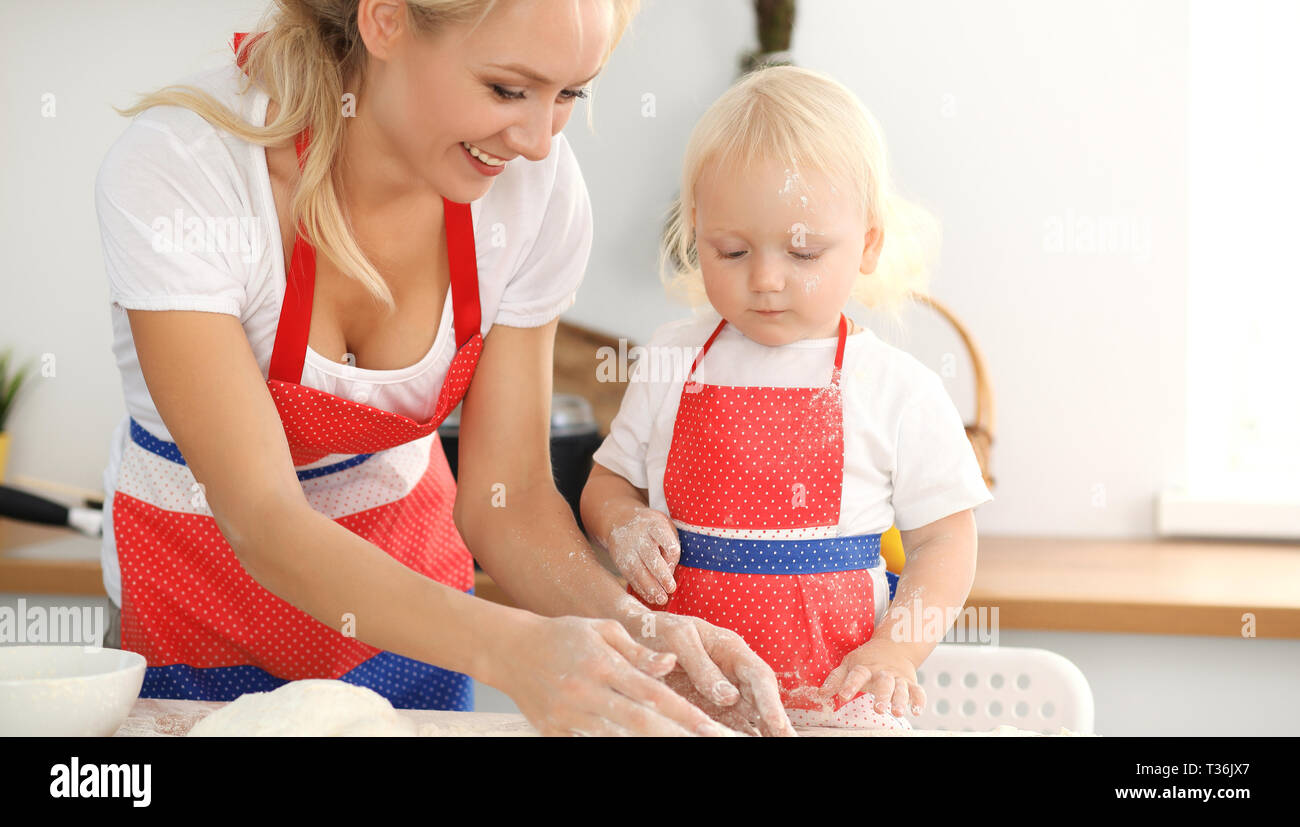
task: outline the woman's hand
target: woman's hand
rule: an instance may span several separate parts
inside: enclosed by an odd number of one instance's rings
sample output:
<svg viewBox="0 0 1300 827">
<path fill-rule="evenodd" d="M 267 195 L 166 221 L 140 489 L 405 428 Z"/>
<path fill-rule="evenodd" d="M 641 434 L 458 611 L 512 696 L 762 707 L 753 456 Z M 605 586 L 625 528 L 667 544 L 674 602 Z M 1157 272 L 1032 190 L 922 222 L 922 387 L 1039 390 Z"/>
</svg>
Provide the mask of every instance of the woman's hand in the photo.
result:
<svg viewBox="0 0 1300 827">
<path fill-rule="evenodd" d="M 608 551 L 613 562 L 632 587 L 648 602 L 663 605 L 676 588 L 673 571 L 680 558 L 681 548 L 676 529 L 670 518 L 661 512 L 644 506 L 634 505 L 623 521 L 609 531 Z"/>
<path fill-rule="evenodd" d="M 699 618 L 648 610 L 628 596 L 628 601 L 636 604 L 627 608 L 625 626 L 637 640 L 658 651 L 675 655 L 679 669 L 666 676 L 668 682 L 678 693 L 717 720 L 733 729 L 765 735 L 792 736 L 796 734 L 781 702 L 779 689 L 774 672 L 735 632 L 713 625 Z"/>
<path fill-rule="evenodd" d="M 875 711 L 882 714 L 888 712 L 898 719 L 908 712 L 915 716 L 925 707 L 925 694 L 917 682 L 915 666 L 898 645 L 885 638 L 874 638 L 848 654 L 837 668 L 831 672 L 821 689 L 822 696 L 829 699 L 837 694 L 842 701 L 848 701 L 861 691 L 869 693 Z"/>
<path fill-rule="evenodd" d="M 509 664 L 489 681 L 511 697 L 524 715 L 544 735 L 579 735 L 596 736 L 639 735 L 659 736 L 730 735 L 729 731 L 658 680 L 673 669 L 678 658 L 640 645 L 615 620 L 572 617 L 546 618 L 528 614 L 523 621 L 523 632 L 512 636 L 497 663 Z"/>
</svg>

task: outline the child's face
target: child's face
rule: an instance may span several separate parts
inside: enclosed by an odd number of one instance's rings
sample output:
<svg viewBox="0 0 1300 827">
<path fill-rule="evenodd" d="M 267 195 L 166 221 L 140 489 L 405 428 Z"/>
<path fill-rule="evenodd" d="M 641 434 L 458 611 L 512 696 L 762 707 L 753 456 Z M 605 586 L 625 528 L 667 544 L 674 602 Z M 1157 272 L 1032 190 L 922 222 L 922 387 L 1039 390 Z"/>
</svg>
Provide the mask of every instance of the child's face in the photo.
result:
<svg viewBox="0 0 1300 827">
<path fill-rule="evenodd" d="M 817 172 L 775 162 L 762 162 L 743 175 L 727 164 L 707 165 L 696 186 L 693 215 L 699 259 L 708 298 L 717 311 L 751 340 L 774 347 L 802 339 L 836 336 L 839 318 L 856 279 L 874 271 L 883 236 L 867 224 L 849 188 L 833 186 L 831 180 Z"/>
</svg>

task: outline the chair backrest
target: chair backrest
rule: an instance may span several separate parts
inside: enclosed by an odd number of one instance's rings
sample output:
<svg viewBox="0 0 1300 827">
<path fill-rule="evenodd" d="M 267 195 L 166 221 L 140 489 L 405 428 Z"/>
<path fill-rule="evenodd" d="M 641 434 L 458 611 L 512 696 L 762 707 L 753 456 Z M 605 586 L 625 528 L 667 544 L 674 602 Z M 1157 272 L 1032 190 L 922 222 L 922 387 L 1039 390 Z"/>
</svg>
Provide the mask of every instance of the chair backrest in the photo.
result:
<svg viewBox="0 0 1300 827">
<path fill-rule="evenodd" d="M 1042 649 L 953 643 L 939 644 L 917 673 L 927 699 L 926 708 L 910 721 L 916 730 L 983 731 L 1002 725 L 1053 734 L 1063 727 L 1082 735 L 1093 735 L 1094 701 L 1088 682 L 1076 665 L 1060 654 Z"/>
</svg>

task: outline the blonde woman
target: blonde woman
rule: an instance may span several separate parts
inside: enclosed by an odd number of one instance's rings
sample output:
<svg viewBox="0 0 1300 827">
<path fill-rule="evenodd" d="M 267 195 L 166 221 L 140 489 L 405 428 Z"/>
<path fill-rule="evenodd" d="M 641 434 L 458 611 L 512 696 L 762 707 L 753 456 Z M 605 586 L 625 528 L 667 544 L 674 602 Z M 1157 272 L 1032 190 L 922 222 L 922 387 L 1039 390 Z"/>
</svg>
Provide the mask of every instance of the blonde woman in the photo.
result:
<svg viewBox="0 0 1300 827">
<path fill-rule="evenodd" d="M 508 693 L 540 731 L 550 734 L 718 734 L 722 728 L 658 679 L 676 668 L 703 697 L 739 711 L 770 733 L 791 734 L 771 671 L 733 633 L 641 609 L 597 563 L 552 480 L 548 451 L 553 339 L 558 315 L 572 303 L 592 241 L 590 208 L 581 174 L 561 130 L 636 12 L 634 0 L 278 0 L 258 32 L 236 37 L 230 66 L 148 96 L 123 114 L 136 116 L 101 164 L 96 191 L 127 417 L 115 435 L 106 483 L 105 585 L 120 610 L 120 645 L 148 657 L 145 696 L 225 700 L 301 678 L 337 678 L 374 689 L 401 707 L 470 708 L 473 677 Z M 458 490 L 434 430 L 462 399 Z M 472 553 L 527 612 L 472 597 Z"/>
<path fill-rule="evenodd" d="M 879 126 L 851 92 L 833 79 L 811 70 L 785 66 L 755 71 L 738 82 L 707 110 L 691 135 L 663 260 L 667 283 L 707 311 L 658 329 L 638 366 L 582 496 L 583 521 L 649 606 L 706 620 L 738 631 L 777 673 L 790 718 L 795 724 L 904 729 L 926 701 L 915 671 L 938 642 L 971 591 L 976 557 L 975 507 L 991 500 L 961 421 L 937 374 L 905 352 L 890 346 L 844 315 L 850 296 L 894 314 L 908 292 L 923 290 L 934 219 L 894 194 Z M 896 523 L 907 555 L 892 611 L 880 536 Z M 676 375 L 641 367 L 682 364 Z"/>
</svg>

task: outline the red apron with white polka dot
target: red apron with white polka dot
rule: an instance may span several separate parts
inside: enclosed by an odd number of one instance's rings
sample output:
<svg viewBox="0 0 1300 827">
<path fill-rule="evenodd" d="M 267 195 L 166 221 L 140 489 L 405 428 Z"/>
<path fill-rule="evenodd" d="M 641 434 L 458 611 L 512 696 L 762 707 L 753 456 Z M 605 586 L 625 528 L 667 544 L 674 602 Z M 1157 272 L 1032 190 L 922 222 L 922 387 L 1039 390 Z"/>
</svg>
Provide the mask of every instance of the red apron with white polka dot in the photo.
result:
<svg viewBox="0 0 1300 827">
<path fill-rule="evenodd" d="M 298 678 L 337 678 L 377 690 L 399 707 L 472 708 L 472 684 L 466 676 L 376 649 L 319 621 L 266 590 L 243 569 L 216 524 L 175 445 L 155 438 L 135 422 L 123 466 L 124 483 L 112 500 L 113 529 L 122 576 L 122 647 L 145 655 L 148 665 L 143 696 L 230 700 L 246 691 L 262 691 Z M 315 251 L 300 232 L 295 243 L 267 383 L 280 417 L 301 483 L 338 522 L 415 571 L 464 592 L 473 590 L 473 560 L 452 519 L 456 486 L 435 430 L 465 395 L 482 349 L 477 271 L 470 205 L 444 201 L 457 349 L 431 418 L 423 422 L 299 385 L 307 346 L 315 272 Z M 190 484 L 194 497 L 177 496 L 176 488 Z M 307 143 L 305 134 L 297 141 L 300 159 Z"/>
<path fill-rule="evenodd" d="M 791 711 L 808 710 L 836 716 L 817 723 L 864 724 L 866 716 L 887 727 L 864 703 L 823 702 L 815 693 L 846 655 L 870 639 L 873 631 L 880 535 L 839 536 L 838 530 L 844 470 L 844 440 L 841 376 L 848 321 L 842 314 L 830 385 L 809 388 L 724 386 L 694 382 L 694 372 L 727 322 L 721 321 L 694 361 L 682 390 L 664 477 L 664 497 L 681 541 L 682 555 L 674 574 L 677 586 L 663 610 L 695 616 L 738 633 L 775 671 L 785 706 Z"/>
</svg>

